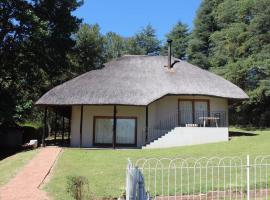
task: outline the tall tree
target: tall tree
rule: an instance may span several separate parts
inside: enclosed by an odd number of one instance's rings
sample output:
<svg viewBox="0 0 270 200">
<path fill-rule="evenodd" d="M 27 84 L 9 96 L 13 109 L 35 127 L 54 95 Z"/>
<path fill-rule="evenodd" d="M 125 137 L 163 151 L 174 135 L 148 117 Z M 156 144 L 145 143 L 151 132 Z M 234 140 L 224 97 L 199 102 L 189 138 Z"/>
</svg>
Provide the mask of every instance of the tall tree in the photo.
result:
<svg viewBox="0 0 270 200">
<path fill-rule="evenodd" d="M 205 69 L 207 69 L 211 66 L 209 66 L 208 56 L 209 58 L 210 43 L 209 38 L 211 34 L 212 33 L 217 30 L 217 27 L 216 22 L 214 17 L 214 13 L 215 9 L 218 5 L 221 0 L 203 0 L 197 12 L 197 14 L 196 18 L 194 22 L 194 29 L 192 32 L 191 38 L 189 42 L 188 53 L 188 58 L 190 62 L 201 67 Z"/>
<path fill-rule="evenodd" d="M 113 32 L 108 32 L 105 36 L 104 38 L 105 42 L 105 48 L 104 46 L 106 59 L 108 61 L 115 58 L 120 57 L 126 53 L 126 41 L 124 38 L 117 34 Z"/>
<path fill-rule="evenodd" d="M 23 118 L 31 109 L 34 101 L 49 88 L 67 78 L 67 72 L 70 67 L 67 57 L 67 55 L 75 43 L 70 36 L 77 30 L 80 20 L 70 14 L 82 3 L 75 0 L 66 1 L 56 0 L 46 0 L 42 1 L 28 0 L 3 0 L 0 3 L 0 62 L 0 123 L 13 123 Z"/>
<path fill-rule="evenodd" d="M 232 110 L 232 113 L 236 113 L 240 117 L 234 118 L 233 122 L 247 124 L 247 123 L 258 126 L 270 126 L 270 121 L 265 119 L 270 118 L 270 94 L 270 64 L 269 60 L 270 56 L 269 52 L 270 46 L 269 34 L 270 30 L 269 18 L 270 10 L 270 1 L 268 0 L 257 1 L 249 0 L 226 0 L 218 5 L 214 10 L 213 15 L 217 26 L 217 30 L 210 34 L 209 39 L 210 46 L 208 60 L 211 70 L 222 75 L 226 78 L 239 86 L 249 94 L 250 99 L 241 103 L 235 105 Z M 246 115 L 246 113 L 252 113 L 255 115 Z"/>
<path fill-rule="evenodd" d="M 133 37 L 127 40 L 127 50 L 129 54 L 148 55 L 158 55 L 160 51 L 160 42 L 157 38 L 155 29 L 150 25 L 148 25 L 144 28 Z"/>
<path fill-rule="evenodd" d="M 167 39 L 169 39 L 173 40 L 172 47 L 172 55 L 177 58 L 182 59 L 186 59 L 187 53 L 187 49 L 189 36 L 189 32 L 188 27 L 187 25 L 182 23 L 183 22 L 178 22 L 166 36 Z M 167 43 L 163 46 L 162 50 L 162 54 L 165 55 L 167 54 L 167 50 L 168 48 Z"/>
<path fill-rule="evenodd" d="M 74 48 L 74 50 L 70 57 L 71 58 L 71 62 L 74 68 L 73 70 L 76 75 L 95 69 L 101 68 L 105 60 L 104 45 L 104 38 L 100 32 L 100 28 L 97 24 L 93 25 L 83 24 L 75 35 L 76 44 Z"/>
</svg>

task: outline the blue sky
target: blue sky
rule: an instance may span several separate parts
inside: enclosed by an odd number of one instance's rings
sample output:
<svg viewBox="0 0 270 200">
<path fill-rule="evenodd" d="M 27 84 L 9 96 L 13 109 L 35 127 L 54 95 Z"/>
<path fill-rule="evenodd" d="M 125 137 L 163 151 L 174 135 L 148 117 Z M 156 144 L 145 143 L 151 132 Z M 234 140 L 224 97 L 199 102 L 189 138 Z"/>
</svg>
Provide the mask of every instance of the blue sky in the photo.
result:
<svg viewBox="0 0 270 200">
<path fill-rule="evenodd" d="M 150 23 L 156 30 L 158 38 L 164 41 L 165 34 L 169 32 L 173 25 L 179 20 L 187 24 L 192 28 L 193 20 L 195 16 L 201 0 L 84 0 L 84 5 L 77 9 L 73 14 L 83 19 L 83 22 L 91 24 L 97 23 L 101 26 L 101 31 L 104 35 L 107 32 L 112 31 L 126 37 L 134 35 L 137 32 L 143 27 Z"/>
</svg>

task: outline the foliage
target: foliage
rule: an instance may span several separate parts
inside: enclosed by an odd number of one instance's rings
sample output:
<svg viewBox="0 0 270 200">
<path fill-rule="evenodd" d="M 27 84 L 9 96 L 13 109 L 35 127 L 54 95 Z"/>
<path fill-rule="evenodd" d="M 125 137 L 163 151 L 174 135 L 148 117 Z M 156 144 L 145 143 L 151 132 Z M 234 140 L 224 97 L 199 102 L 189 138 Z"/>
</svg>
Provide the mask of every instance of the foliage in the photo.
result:
<svg viewBox="0 0 270 200">
<path fill-rule="evenodd" d="M 67 192 L 71 194 L 72 197 L 76 200 L 90 199 L 88 197 L 87 199 L 88 189 L 88 181 L 86 177 L 80 176 L 70 176 L 68 177 L 67 186 Z"/>
<path fill-rule="evenodd" d="M 190 61 L 202 67 L 210 70 L 223 76 L 245 90 L 248 94 L 250 99 L 243 102 L 236 102 L 231 109 L 231 123 L 250 124 L 263 127 L 270 126 L 269 114 L 270 110 L 269 80 L 270 80 L 270 25 L 270 0 L 257 1 L 249 0 L 228 0 L 224 1 L 214 0 L 204 0 L 197 14 L 195 25 L 189 45 L 188 53 L 188 57 Z M 248 116 L 247 113 L 254 113 Z"/>
<path fill-rule="evenodd" d="M 127 44 L 126 40 L 121 36 L 113 32 L 108 32 L 104 37 L 105 43 L 104 47 L 106 60 L 109 61 L 116 58 L 123 56 L 126 52 Z"/>
<path fill-rule="evenodd" d="M 83 24 L 75 35 L 76 44 L 72 53 L 70 57 L 73 68 L 73 72 L 77 75 L 78 75 L 91 70 L 101 68 L 105 60 L 104 53 L 104 39 L 100 32 L 99 24 L 98 26 L 97 24 L 93 25 Z"/>
<path fill-rule="evenodd" d="M 128 39 L 127 44 L 127 50 L 128 54 L 135 55 L 158 55 L 160 51 L 160 42 L 157 38 L 155 29 L 150 25 L 148 25 L 145 27 L 139 32 L 132 37 Z"/>
<path fill-rule="evenodd" d="M 33 106 L 33 102 L 43 93 L 53 86 L 56 85 L 70 77 L 69 73 L 70 67 L 67 57 L 68 53 L 75 44 L 71 36 L 77 30 L 80 20 L 70 14 L 82 3 L 75 0 L 66 1 L 56 0 L 52 0 L 37 1 L 31 0 L 27 1 L 21 0 L 16 1 L 4 0 L 0 4 L 0 57 L 1 61 L 0 65 L 0 123 L 13 123 L 18 121 L 22 121 L 26 116 L 30 114 Z"/>
<path fill-rule="evenodd" d="M 197 12 L 197 16 L 194 22 L 194 28 L 192 32 L 191 37 L 187 51 L 188 53 L 188 58 L 190 62 L 201 67 L 205 69 L 209 69 L 209 61 L 208 61 L 210 46 L 209 38 L 212 32 L 213 33 L 217 28 L 216 22 L 214 16 L 214 13 L 215 9 L 221 0 L 203 0 Z"/>
<path fill-rule="evenodd" d="M 178 22 L 166 36 L 167 39 L 169 39 L 173 40 L 172 47 L 172 55 L 177 58 L 182 59 L 186 59 L 187 53 L 186 51 L 187 49 L 189 37 L 189 32 L 188 27 L 187 25 L 182 23 L 183 22 Z M 167 42 L 162 48 L 162 53 L 163 55 L 167 55 L 167 51 L 168 47 Z"/>
</svg>

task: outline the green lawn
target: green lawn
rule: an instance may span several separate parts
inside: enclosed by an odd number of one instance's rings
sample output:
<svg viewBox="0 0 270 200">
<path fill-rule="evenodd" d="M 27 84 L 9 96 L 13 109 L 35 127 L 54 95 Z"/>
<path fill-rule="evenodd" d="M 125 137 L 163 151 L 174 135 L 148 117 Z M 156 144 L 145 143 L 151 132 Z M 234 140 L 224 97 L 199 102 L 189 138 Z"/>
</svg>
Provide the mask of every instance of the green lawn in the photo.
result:
<svg viewBox="0 0 270 200">
<path fill-rule="evenodd" d="M 71 199 L 66 191 L 66 187 L 67 177 L 71 175 L 80 175 L 88 178 L 91 192 L 95 197 L 117 197 L 124 191 L 125 179 L 125 169 L 128 157 L 129 158 L 134 161 L 143 157 L 200 157 L 205 156 L 209 157 L 214 156 L 246 156 L 247 153 L 252 156 L 259 155 L 270 155 L 270 130 L 265 131 L 251 131 L 253 132 L 244 131 L 247 133 L 253 133 L 253 136 L 244 136 L 234 137 L 231 141 L 219 143 L 176 148 L 149 150 L 85 150 L 66 148 L 58 161 L 54 170 L 53 175 L 49 183 L 45 186 L 45 190 L 49 192 L 55 199 Z M 243 130 L 233 129 L 236 133 L 238 131 L 243 132 Z"/>
<path fill-rule="evenodd" d="M 38 150 L 33 150 L 29 151 L 21 152 L 6 158 L 0 161 L 0 187 L 8 182 L 11 178 L 15 176 L 20 169 L 37 154 Z"/>
</svg>

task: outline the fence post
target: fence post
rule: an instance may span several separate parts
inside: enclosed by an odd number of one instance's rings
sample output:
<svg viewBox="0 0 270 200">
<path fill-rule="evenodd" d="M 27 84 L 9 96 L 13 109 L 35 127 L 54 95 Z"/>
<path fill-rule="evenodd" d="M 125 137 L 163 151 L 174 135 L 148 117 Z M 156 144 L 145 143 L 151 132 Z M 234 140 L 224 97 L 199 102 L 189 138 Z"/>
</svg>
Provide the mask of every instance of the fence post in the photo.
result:
<svg viewBox="0 0 270 200">
<path fill-rule="evenodd" d="M 246 176 L 247 180 L 247 200 L 250 200 L 250 162 L 249 155 L 247 155 L 246 171 L 247 178 Z"/>
<path fill-rule="evenodd" d="M 126 200 L 129 200 L 130 198 L 130 193 L 131 187 L 130 189 L 131 182 L 130 184 L 131 180 L 130 178 L 131 168 L 130 170 L 131 166 L 131 162 L 129 158 L 128 157 L 128 162 L 126 170 Z"/>
</svg>

